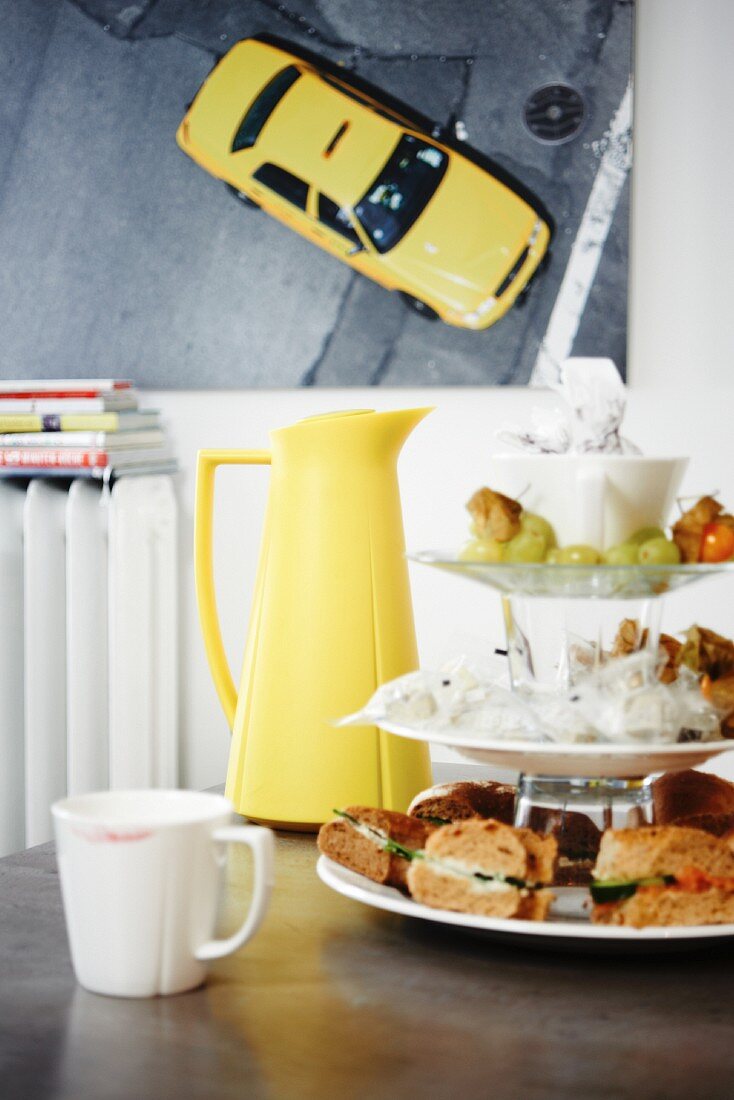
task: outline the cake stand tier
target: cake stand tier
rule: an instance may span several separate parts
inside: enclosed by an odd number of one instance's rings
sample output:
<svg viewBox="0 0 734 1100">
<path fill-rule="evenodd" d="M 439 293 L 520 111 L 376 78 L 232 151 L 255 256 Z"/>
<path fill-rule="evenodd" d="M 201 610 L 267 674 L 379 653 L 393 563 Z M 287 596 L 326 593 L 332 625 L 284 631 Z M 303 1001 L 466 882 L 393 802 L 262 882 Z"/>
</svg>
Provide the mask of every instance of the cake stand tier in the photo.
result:
<svg viewBox="0 0 734 1100">
<path fill-rule="evenodd" d="M 568 779 L 638 779 L 668 771 L 675 771 L 697 766 L 724 752 L 734 750 L 734 740 L 657 744 L 564 743 L 540 741 L 518 741 L 502 740 L 456 728 L 417 728 L 381 718 L 378 726 L 388 732 L 412 739 L 443 746 L 457 751 L 469 761 L 513 770 L 530 775 L 556 777 Z"/>
<path fill-rule="evenodd" d="M 644 599 L 662 596 L 699 580 L 734 571 L 734 561 L 714 564 L 635 565 L 567 565 L 552 563 L 471 562 L 460 560 L 454 553 L 428 550 L 407 554 L 410 560 L 452 572 L 493 588 L 503 594 L 570 599 Z"/>
<path fill-rule="evenodd" d="M 454 553 L 423 551 L 408 555 L 411 560 L 448 571 L 495 589 L 502 597 L 509 677 L 512 694 L 528 702 L 566 697 L 587 673 L 605 664 L 621 620 L 635 622 L 638 631 L 636 647 L 657 654 L 662 603 L 660 597 L 701 579 L 734 572 L 734 563 L 658 565 L 570 565 L 539 563 L 486 563 L 461 561 Z M 452 748 L 470 761 L 514 770 L 528 777 L 543 777 L 581 784 L 588 791 L 588 780 L 642 780 L 660 773 L 694 767 L 734 748 L 734 740 L 707 741 L 631 740 L 559 741 L 548 732 L 546 740 L 510 740 L 486 730 L 451 724 L 416 723 L 412 726 L 386 719 L 378 723 L 387 732 Z M 646 670 L 634 674 L 650 683 L 658 682 L 653 661 Z"/>
</svg>

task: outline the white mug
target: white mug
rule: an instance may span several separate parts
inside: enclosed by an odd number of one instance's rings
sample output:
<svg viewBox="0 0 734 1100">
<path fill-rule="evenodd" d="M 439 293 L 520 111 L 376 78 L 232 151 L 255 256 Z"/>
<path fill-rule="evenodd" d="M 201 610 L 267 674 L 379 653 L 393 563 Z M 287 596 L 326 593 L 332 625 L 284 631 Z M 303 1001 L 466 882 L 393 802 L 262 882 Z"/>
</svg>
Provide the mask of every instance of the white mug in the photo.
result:
<svg viewBox="0 0 734 1100">
<path fill-rule="evenodd" d="M 62 894 L 74 969 L 79 983 L 91 992 L 124 997 L 144 997 L 176 993 L 196 987 L 204 981 L 207 961 L 232 953 L 254 936 L 267 910 L 273 880 L 274 844 L 272 832 L 259 826 L 232 825 L 232 805 L 221 795 L 179 790 L 142 790 L 89 793 L 57 802 L 52 807 Z M 253 851 L 254 891 L 249 911 L 240 929 L 227 939 L 212 939 L 217 915 L 220 884 L 228 842 L 243 843 Z"/>
<path fill-rule="evenodd" d="M 488 462 L 489 484 L 492 489 L 513 497 L 520 495 L 524 510 L 541 514 L 553 525 L 560 545 L 586 544 L 602 550 L 622 542 L 640 528 L 664 524 L 671 510 L 688 462 L 688 458 L 657 458 L 637 455 L 599 454 L 581 455 L 492 455 Z"/>
</svg>

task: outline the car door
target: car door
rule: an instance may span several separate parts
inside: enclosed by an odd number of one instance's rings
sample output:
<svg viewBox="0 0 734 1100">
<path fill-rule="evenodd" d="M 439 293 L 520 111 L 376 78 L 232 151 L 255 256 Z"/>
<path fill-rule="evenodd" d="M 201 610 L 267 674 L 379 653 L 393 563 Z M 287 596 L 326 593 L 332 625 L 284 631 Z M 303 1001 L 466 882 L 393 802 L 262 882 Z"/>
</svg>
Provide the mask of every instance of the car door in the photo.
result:
<svg viewBox="0 0 734 1100">
<path fill-rule="evenodd" d="M 341 207 L 328 196 L 313 189 L 310 203 L 314 205 L 310 209 L 314 225 L 313 236 L 321 246 L 367 276 L 385 285 L 389 285 L 387 273 L 379 255 L 372 248 L 364 235 L 358 231 L 353 215 L 347 208 Z"/>
</svg>

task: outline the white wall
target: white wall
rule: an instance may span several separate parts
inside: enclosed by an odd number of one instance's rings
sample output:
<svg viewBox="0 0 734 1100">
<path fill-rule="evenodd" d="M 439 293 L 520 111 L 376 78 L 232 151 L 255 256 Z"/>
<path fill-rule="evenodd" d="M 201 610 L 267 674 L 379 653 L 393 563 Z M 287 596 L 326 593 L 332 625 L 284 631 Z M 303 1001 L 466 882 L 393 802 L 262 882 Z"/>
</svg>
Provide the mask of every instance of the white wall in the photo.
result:
<svg viewBox="0 0 734 1100">
<path fill-rule="evenodd" d="M 638 0 L 638 19 L 629 409 L 625 432 L 649 453 L 684 453 L 693 456 L 683 491 L 692 494 L 717 489 L 734 508 L 733 436 L 734 384 L 730 366 L 734 344 L 734 308 L 730 258 L 734 253 L 734 223 L 730 211 L 729 183 L 734 176 L 734 149 L 728 115 L 734 99 L 734 70 L 725 54 L 734 37 L 734 1 L 725 0 Z M 209 678 L 197 622 L 191 565 L 193 477 L 196 450 L 201 447 L 267 448 L 267 430 L 320 411 L 353 407 L 392 407 L 433 404 L 438 407 L 408 441 L 400 465 L 407 543 L 411 548 L 455 547 L 465 535 L 464 500 L 486 477 L 487 458 L 496 448 L 495 431 L 506 422 L 525 420 L 532 405 L 555 400 L 548 394 L 522 389 L 379 390 L 203 393 L 149 393 L 145 403 L 162 408 L 183 468 L 179 482 L 182 507 L 182 728 L 183 782 L 196 787 L 220 782 L 225 772 L 229 735 Z M 216 520 L 216 570 L 225 644 L 238 680 L 269 472 L 226 468 L 219 475 Z M 465 581 L 415 566 L 411 566 L 416 621 L 422 662 L 429 667 L 446 653 L 447 632 L 501 637 L 498 596 Z M 715 579 L 670 597 L 663 626 L 672 632 L 697 622 L 731 634 L 734 580 Z"/>
<path fill-rule="evenodd" d="M 734 39 L 734 3 L 730 0 L 637 0 L 637 21 L 632 236 L 631 324 L 630 349 L 634 380 L 662 389 L 701 383 L 730 386 L 734 351 L 734 323 L 732 261 L 734 254 L 734 218 L 731 211 L 734 174 L 734 145 L 730 112 L 734 97 L 734 67 L 731 56 Z"/>
</svg>

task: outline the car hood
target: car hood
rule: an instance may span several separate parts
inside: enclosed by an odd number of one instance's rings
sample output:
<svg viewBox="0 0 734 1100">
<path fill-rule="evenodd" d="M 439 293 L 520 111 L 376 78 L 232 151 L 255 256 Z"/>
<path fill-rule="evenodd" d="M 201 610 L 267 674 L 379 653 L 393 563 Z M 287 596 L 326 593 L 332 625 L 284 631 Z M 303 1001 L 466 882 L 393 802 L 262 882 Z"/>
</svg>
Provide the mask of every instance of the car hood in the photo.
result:
<svg viewBox="0 0 734 1100">
<path fill-rule="evenodd" d="M 525 201 L 489 174 L 458 154 L 452 154 L 445 177 L 424 211 L 402 240 L 389 254 L 391 266 L 423 286 L 454 302 L 456 308 L 474 308 L 478 300 L 494 293 L 528 242 L 538 215 Z"/>
</svg>

